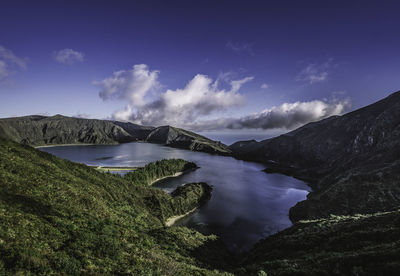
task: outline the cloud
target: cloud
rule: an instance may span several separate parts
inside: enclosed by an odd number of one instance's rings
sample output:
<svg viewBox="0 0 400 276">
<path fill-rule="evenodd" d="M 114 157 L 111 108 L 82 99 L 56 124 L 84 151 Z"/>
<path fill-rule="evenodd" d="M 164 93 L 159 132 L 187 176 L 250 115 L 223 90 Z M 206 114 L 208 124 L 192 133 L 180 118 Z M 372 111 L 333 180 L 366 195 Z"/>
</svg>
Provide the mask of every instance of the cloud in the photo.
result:
<svg viewBox="0 0 400 276">
<path fill-rule="evenodd" d="M 228 41 L 225 46 L 234 52 L 239 53 L 246 53 L 252 56 L 256 55 L 255 54 L 253 50 L 253 44 L 249 43 L 244 43 Z"/>
<path fill-rule="evenodd" d="M 310 122 L 316 121 L 335 115 L 340 115 L 349 110 L 351 106 L 351 102 L 348 99 L 339 101 L 337 100 L 328 102 L 317 100 L 306 102 L 285 103 L 279 106 L 276 106 L 251 115 L 238 118 L 222 118 L 214 120 L 195 122 L 185 127 L 187 127 L 195 131 L 230 129 L 283 129 L 290 130 Z"/>
<path fill-rule="evenodd" d="M 198 74 L 182 89 L 168 90 L 157 99 L 133 111 L 133 105 L 129 105 L 125 108 L 113 114 L 113 118 L 117 120 L 128 120 L 138 124 L 149 125 L 164 125 L 168 124 L 183 127 L 201 118 L 227 109 L 232 107 L 245 105 L 246 101 L 245 97 L 237 92 L 243 84 L 251 80 L 251 78 L 247 78 L 240 80 L 231 82 L 231 90 L 220 89 L 214 85 L 213 80 L 207 76 Z"/>
<path fill-rule="evenodd" d="M 145 95 L 151 90 L 159 87 L 158 78 L 159 71 L 150 71 L 147 65 L 143 64 L 135 65 L 129 70 L 122 70 L 114 72 L 112 76 L 101 81 L 94 81 L 93 84 L 99 86 L 101 89 L 98 95 L 104 100 L 110 100 L 114 99 L 127 100 L 132 107 L 142 107 L 145 103 Z"/>
<path fill-rule="evenodd" d="M 70 65 L 75 64 L 73 63 L 83 62 L 84 58 L 84 53 L 69 49 L 65 48 L 67 49 L 64 49 L 57 51 L 54 52 L 53 55 L 54 60 L 60 63 Z"/>
<path fill-rule="evenodd" d="M 332 63 L 333 59 L 332 58 L 327 61 L 321 64 L 314 64 L 316 63 L 309 64 L 301 70 L 296 79 L 298 81 L 303 81 L 311 83 L 309 84 L 314 84 L 319 82 L 323 82 L 327 80 L 329 75 L 330 69 L 334 66 Z"/>
<path fill-rule="evenodd" d="M 27 59 L 21 58 L 15 55 L 11 50 L 7 49 L 1 45 L 0 46 L 0 83 L 4 81 L 17 72 L 21 70 L 26 70 L 27 66 Z"/>
<path fill-rule="evenodd" d="M 333 115 L 340 115 L 349 110 L 351 104 L 349 100 L 317 100 L 302 102 L 286 103 L 266 109 L 260 112 L 238 118 L 227 118 L 209 119 L 218 117 L 220 112 L 228 110 L 245 105 L 246 97 L 239 92 L 243 85 L 253 80 L 252 76 L 239 79 L 232 79 L 232 73 L 222 74 L 215 81 L 208 76 L 200 74 L 195 75 L 183 88 L 175 89 L 157 90 L 156 98 L 148 100 L 147 96 L 153 89 L 162 87 L 158 81 L 159 71 L 149 69 L 146 64 L 134 65 L 131 70 L 123 70 L 113 73 L 111 77 L 93 83 L 101 88 L 99 95 L 104 101 L 111 100 L 126 100 L 126 106 L 112 114 L 112 119 L 122 121 L 128 121 L 139 124 L 156 126 L 165 125 L 171 125 L 196 131 L 230 129 L 293 129 L 307 123 L 320 120 Z M 219 87 L 224 83 L 226 88 Z"/>
<path fill-rule="evenodd" d="M 266 83 L 264 83 L 259 87 L 262 89 L 268 89 L 269 87 L 270 86 Z"/>
<path fill-rule="evenodd" d="M 162 93 L 158 93 L 157 98 L 151 101 L 145 101 L 146 96 L 153 88 L 160 87 L 158 80 L 159 71 L 150 71 L 146 65 L 142 64 L 133 66 L 133 70 L 122 70 L 114 73 L 112 76 L 94 84 L 101 88 L 99 95 L 103 100 L 121 99 L 127 101 L 127 105 L 122 109 L 118 110 L 112 114 L 112 118 L 116 120 L 129 121 L 144 125 L 164 125 L 168 124 L 178 126 L 184 126 L 197 120 L 233 107 L 243 106 L 246 102 L 246 98 L 238 92 L 243 85 L 253 79 L 253 77 L 247 77 L 242 79 L 232 80 L 228 81 L 229 89 L 225 89 L 219 88 L 218 81 L 214 81 L 206 75 L 198 74 L 191 79 L 183 88 L 174 90 L 168 89 Z"/>
</svg>

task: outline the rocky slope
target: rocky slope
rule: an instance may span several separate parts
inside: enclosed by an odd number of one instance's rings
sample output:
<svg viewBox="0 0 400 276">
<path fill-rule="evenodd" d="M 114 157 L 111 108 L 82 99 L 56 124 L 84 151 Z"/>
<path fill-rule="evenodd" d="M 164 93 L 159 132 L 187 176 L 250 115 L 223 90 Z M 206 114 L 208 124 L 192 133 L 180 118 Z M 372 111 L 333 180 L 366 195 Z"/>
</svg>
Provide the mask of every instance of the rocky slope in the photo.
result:
<svg viewBox="0 0 400 276">
<path fill-rule="evenodd" d="M 233 152 L 235 157 L 242 159 L 262 162 L 268 165 L 267 172 L 277 172 L 289 174 L 308 181 L 313 189 L 307 200 L 299 203 L 289 212 L 292 220 L 326 217 L 330 214 L 341 214 L 348 215 L 358 213 L 367 213 L 394 210 L 400 206 L 400 92 L 397 92 L 380 101 L 342 116 L 336 116 L 317 122 L 308 124 L 298 129 L 278 137 L 259 142 L 253 141 L 244 141 L 235 143 L 229 147 Z"/>
<path fill-rule="evenodd" d="M 20 143 L 36 146 L 66 144 L 112 144 L 136 141 L 146 141 L 152 143 L 160 143 L 168 146 L 198 151 L 226 155 L 231 153 L 228 147 L 222 143 L 211 140 L 198 134 L 181 129 L 168 126 L 157 127 L 143 126 L 127 122 L 74 118 L 58 115 L 50 117 L 33 115 L 33 116 L 20 117 L 0 119 L 0 136 L 7 138 Z"/>
<path fill-rule="evenodd" d="M 225 145 L 220 142 L 213 141 L 205 137 L 189 131 L 169 126 L 162 126 L 155 129 L 147 136 L 146 141 L 153 143 L 160 143 L 169 146 L 178 148 L 189 149 L 194 151 L 198 151 L 217 154 L 226 155 L 230 155 L 231 153 L 230 149 Z"/>
</svg>

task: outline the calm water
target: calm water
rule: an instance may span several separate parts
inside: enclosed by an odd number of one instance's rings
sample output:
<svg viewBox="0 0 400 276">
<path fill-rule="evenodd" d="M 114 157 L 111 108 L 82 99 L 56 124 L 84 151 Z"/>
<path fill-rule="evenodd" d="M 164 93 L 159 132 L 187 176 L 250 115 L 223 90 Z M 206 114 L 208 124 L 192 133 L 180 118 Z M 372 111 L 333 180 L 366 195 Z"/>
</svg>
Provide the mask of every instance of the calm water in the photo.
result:
<svg viewBox="0 0 400 276">
<path fill-rule="evenodd" d="M 290 226 L 291 222 L 288 217 L 289 208 L 298 202 L 305 199 L 310 189 L 304 182 L 280 174 L 267 174 L 261 171 L 265 166 L 256 163 L 241 161 L 232 158 L 171 148 L 154 144 L 138 143 L 130 143 L 118 145 L 92 146 L 71 146 L 44 148 L 40 149 L 71 161 L 100 166 L 142 166 L 150 162 L 165 158 L 180 158 L 194 162 L 201 168 L 178 177 L 166 179 L 155 184 L 155 186 L 170 192 L 180 185 L 186 183 L 203 181 L 213 186 L 212 198 L 196 212 L 176 223 L 194 228 L 205 234 L 213 233 L 219 235 L 229 248 L 236 251 L 248 250 L 260 239 Z"/>
</svg>

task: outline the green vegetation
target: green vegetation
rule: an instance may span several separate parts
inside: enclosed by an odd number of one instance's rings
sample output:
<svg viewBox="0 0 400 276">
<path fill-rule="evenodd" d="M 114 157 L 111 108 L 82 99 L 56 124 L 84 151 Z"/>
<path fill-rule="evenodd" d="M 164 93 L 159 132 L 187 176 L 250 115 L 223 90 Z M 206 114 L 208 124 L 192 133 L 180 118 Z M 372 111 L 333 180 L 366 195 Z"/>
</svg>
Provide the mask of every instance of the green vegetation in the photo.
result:
<svg viewBox="0 0 400 276">
<path fill-rule="evenodd" d="M 139 168 L 133 172 L 125 174 L 124 178 L 137 185 L 149 185 L 153 183 L 159 179 L 170 176 L 173 176 L 178 173 L 182 173 L 186 171 L 191 170 L 198 168 L 195 163 L 186 161 L 181 159 L 170 159 L 168 160 L 165 159 L 158 161 L 147 164 L 144 168 Z"/>
<path fill-rule="evenodd" d="M 92 274 L 174 275 L 211 275 L 223 273 L 227 253 L 215 236 L 205 236 L 195 231 L 182 227 L 164 228 L 165 217 L 179 214 L 201 202 L 210 194 L 205 184 L 190 184 L 180 189 L 172 196 L 160 190 L 144 185 L 136 185 L 130 181 L 119 176 L 100 172 L 87 166 L 63 160 L 41 151 L 0 138 L 0 274 L 79 274 L 83 273 Z M 208 261 L 208 256 L 213 256 L 214 261 Z M 215 270 L 217 262 L 220 271 Z"/>
<path fill-rule="evenodd" d="M 171 195 L 147 185 L 134 182 L 135 174 L 143 175 L 144 182 L 155 178 L 156 167 L 169 168 L 171 173 L 178 169 L 182 170 L 188 162 L 181 160 L 164 160 L 153 164 L 126 177 L 100 172 L 87 166 L 63 160 L 41 151 L 0 138 L 0 274 L 69 274 L 186 275 L 310 275 L 398 275 L 400 268 L 400 210 L 389 212 L 350 216 L 331 216 L 325 219 L 303 221 L 258 243 L 252 251 L 239 256 L 231 255 L 215 235 L 206 236 L 185 227 L 164 227 L 168 218 L 186 213 L 204 202 L 210 197 L 211 187 L 204 183 L 190 183 L 176 189 Z"/>
<path fill-rule="evenodd" d="M 400 210 L 396 211 L 370 214 L 366 215 L 340 216 L 331 215 L 330 218 L 306 221 L 301 221 L 293 226 L 258 243 L 255 247 L 246 257 L 243 270 L 245 274 L 256 275 L 260 271 L 265 271 L 269 275 L 399 275 L 400 269 Z"/>
</svg>

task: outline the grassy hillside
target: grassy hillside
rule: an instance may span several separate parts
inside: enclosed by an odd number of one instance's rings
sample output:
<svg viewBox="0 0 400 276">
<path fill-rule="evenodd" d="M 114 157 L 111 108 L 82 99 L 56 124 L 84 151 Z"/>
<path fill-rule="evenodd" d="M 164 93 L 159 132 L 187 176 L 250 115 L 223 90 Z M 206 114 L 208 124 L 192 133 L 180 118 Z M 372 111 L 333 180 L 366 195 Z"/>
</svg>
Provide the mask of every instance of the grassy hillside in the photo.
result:
<svg viewBox="0 0 400 276">
<path fill-rule="evenodd" d="M 172 197 L 163 191 L 142 185 L 136 185 L 119 176 L 99 172 L 86 166 L 63 160 L 46 153 L 0 138 L 0 272 L 30 274 L 63 273 L 67 274 L 90 273 L 122 273 L 146 275 L 177 275 L 216 274 L 215 263 L 224 268 L 224 259 L 227 255 L 215 236 L 204 236 L 199 233 L 183 227 L 164 228 L 165 217 L 178 214 L 192 207 L 193 202 L 202 201 L 207 193 L 204 184 L 191 184 Z M 215 256 L 214 263 L 204 259 L 210 256 Z M 189 204 L 183 203 L 190 197 Z"/>
</svg>

